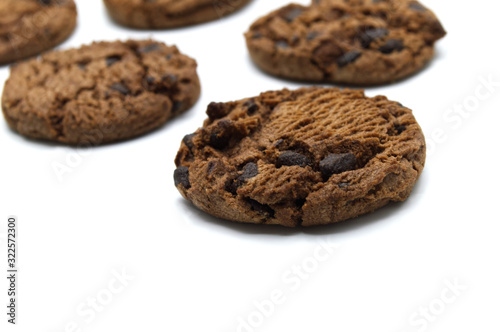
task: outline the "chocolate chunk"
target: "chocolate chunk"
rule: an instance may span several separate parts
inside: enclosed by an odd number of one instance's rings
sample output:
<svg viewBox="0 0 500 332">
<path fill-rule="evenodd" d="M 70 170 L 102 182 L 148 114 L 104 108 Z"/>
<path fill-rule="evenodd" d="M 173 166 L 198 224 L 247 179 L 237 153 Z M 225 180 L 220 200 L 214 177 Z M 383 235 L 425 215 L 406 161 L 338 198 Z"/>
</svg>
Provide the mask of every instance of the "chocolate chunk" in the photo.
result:
<svg viewBox="0 0 500 332">
<path fill-rule="evenodd" d="M 286 166 L 296 166 L 305 167 L 312 164 L 309 158 L 302 154 L 296 152 L 290 151 L 284 151 L 278 158 L 277 163 L 277 167 Z"/>
<path fill-rule="evenodd" d="M 296 18 L 302 14 L 304 10 L 301 8 L 293 8 L 287 12 L 284 17 L 284 18 L 287 22 L 291 22 Z"/>
<path fill-rule="evenodd" d="M 110 56 L 106 58 L 106 63 L 108 67 L 112 66 L 115 63 L 119 61 L 121 61 L 121 57 L 119 56 Z"/>
<path fill-rule="evenodd" d="M 206 113 L 212 121 L 213 120 L 221 118 L 225 116 L 230 112 L 230 108 L 228 104 L 226 103 L 222 103 L 212 102 L 208 105 Z"/>
<path fill-rule="evenodd" d="M 343 183 L 339 183 L 338 186 L 340 188 L 346 188 L 350 186 L 350 183 L 342 182 Z"/>
<path fill-rule="evenodd" d="M 255 102 L 254 100 L 248 100 L 242 105 L 245 106 L 247 109 L 247 114 L 251 115 L 255 113 L 259 108 L 259 107 Z"/>
<path fill-rule="evenodd" d="M 196 133 L 192 133 L 192 134 L 185 135 L 182 141 L 191 151 L 194 146 L 193 139 L 197 134 Z"/>
<path fill-rule="evenodd" d="M 53 0 L 39 0 L 37 1 L 43 5 L 50 5 L 52 1 Z"/>
<path fill-rule="evenodd" d="M 247 199 L 252 209 L 253 210 L 264 216 L 268 218 L 270 218 L 274 217 L 275 213 L 275 211 L 268 205 L 262 204 L 255 200 L 251 199 Z"/>
<path fill-rule="evenodd" d="M 232 136 L 233 129 L 233 125 L 232 121 L 227 119 L 223 119 L 218 122 L 210 136 L 210 145 L 217 149 L 224 149 L 228 145 L 230 140 Z"/>
<path fill-rule="evenodd" d="M 147 76 L 145 79 L 147 84 L 151 85 L 152 84 L 155 82 L 155 78 L 151 76 Z"/>
<path fill-rule="evenodd" d="M 128 87 L 120 83 L 115 83 L 110 86 L 111 89 L 119 92 L 124 95 L 126 95 L 130 94 L 131 91 L 128 88 Z"/>
<path fill-rule="evenodd" d="M 149 53 L 151 52 L 159 49 L 159 45 L 157 44 L 150 44 L 139 48 L 138 51 L 140 53 Z"/>
<path fill-rule="evenodd" d="M 417 11 L 424 12 L 428 10 L 423 6 L 420 4 L 416 2 L 414 2 L 409 4 L 409 8 L 414 10 Z"/>
<path fill-rule="evenodd" d="M 387 29 L 383 28 L 374 28 L 364 31 L 360 36 L 361 43 L 363 48 L 368 48 L 373 41 L 377 39 L 381 38 L 387 35 L 388 35 L 389 31 Z"/>
<path fill-rule="evenodd" d="M 171 60 L 173 56 L 172 54 L 169 54 L 165 57 L 167 60 Z"/>
<path fill-rule="evenodd" d="M 353 153 L 347 153 L 343 154 L 330 154 L 320 162 L 320 170 L 324 178 L 326 179 L 330 178 L 333 174 L 339 174 L 348 171 L 356 169 L 357 162 L 356 157 Z"/>
<path fill-rule="evenodd" d="M 357 51 L 350 51 L 341 56 L 337 61 L 337 63 L 339 67 L 343 67 L 355 61 L 361 56 L 361 52 Z"/>
<path fill-rule="evenodd" d="M 254 177 L 258 175 L 258 167 L 256 163 L 250 162 L 244 166 L 242 175 L 238 178 L 238 179 L 243 182 L 244 181 Z"/>
<path fill-rule="evenodd" d="M 401 40 L 393 39 L 389 39 L 386 43 L 379 48 L 380 53 L 389 54 L 395 51 L 399 51 L 398 52 L 404 49 L 404 46 L 402 41 Z"/>
<path fill-rule="evenodd" d="M 281 40 L 279 42 L 278 40 L 275 44 L 277 48 L 285 49 L 289 48 L 289 44 L 285 41 Z"/>
<path fill-rule="evenodd" d="M 187 167 L 178 167 L 174 172 L 174 182 L 176 187 L 180 184 L 182 184 L 187 190 L 191 187 L 189 179 L 189 168 Z"/>
</svg>

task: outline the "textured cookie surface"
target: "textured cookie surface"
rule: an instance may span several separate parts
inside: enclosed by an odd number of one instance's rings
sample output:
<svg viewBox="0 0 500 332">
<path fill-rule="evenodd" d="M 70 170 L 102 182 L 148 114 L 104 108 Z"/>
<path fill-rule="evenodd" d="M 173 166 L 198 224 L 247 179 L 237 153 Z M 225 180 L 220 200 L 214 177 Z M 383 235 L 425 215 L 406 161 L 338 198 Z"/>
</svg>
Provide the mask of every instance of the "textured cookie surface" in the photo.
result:
<svg viewBox="0 0 500 332">
<path fill-rule="evenodd" d="M 103 0 L 111 17 L 117 22 L 123 25 L 135 28 L 144 29 L 159 29 L 179 27 L 215 20 L 231 13 L 239 9 L 251 0 L 184 0 L 180 1 L 176 0 Z"/>
<path fill-rule="evenodd" d="M 36 55 L 57 45 L 66 39 L 73 31 L 75 27 L 77 14 L 75 3 L 71 0 L 0 0 L 0 65 Z"/>
<path fill-rule="evenodd" d="M 275 11 L 255 22 L 246 34 L 247 45 L 252 59 L 264 71 L 281 77 L 300 80 L 344 83 L 358 85 L 372 85 L 388 83 L 404 78 L 416 72 L 425 66 L 434 55 L 434 43 L 445 35 L 444 29 L 434 14 L 415 0 L 315 0 L 310 7 L 292 4 Z"/>
<path fill-rule="evenodd" d="M 20 63 L 12 67 L 10 77 L 5 84 L 2 100 L 2 108 L 6 119 L 11 128 L 30 138 L 57 141 L 70 144 L 97 144 L 126 139 L 140 135 L 159 127 L 172 117 L 190 108 L 198 98 L 200 93 L 200 85 L 196 70 L 197 64 L 194 60 L 180 53 L 176 47 L 149 40 L 143 41 L 109 42 L 96 43 L 76 49 L 46 53 L 40 58 Z"/>
<path fill-rule="evenodd" d="M 423 169 L 425 160 L 425 138 L 410 109 L 381 96 L 366 98 L 362 90 L 341 90 L 333 88 L 305 88 L 294 91 L 287 90 L 266 92 L 257 97 L 229 103 L 211 103 L 207 110 L 208 118 L 201 129 L 184 137 L 176 159 L 175 184 L 182 195 L 199 208 L 217 217 L 245 223 L 276 224 L 287 226 L 309 226 L 333 223 L 368 213 L 393 201 L 402 201 L 407 198 Z"/>
</svg>

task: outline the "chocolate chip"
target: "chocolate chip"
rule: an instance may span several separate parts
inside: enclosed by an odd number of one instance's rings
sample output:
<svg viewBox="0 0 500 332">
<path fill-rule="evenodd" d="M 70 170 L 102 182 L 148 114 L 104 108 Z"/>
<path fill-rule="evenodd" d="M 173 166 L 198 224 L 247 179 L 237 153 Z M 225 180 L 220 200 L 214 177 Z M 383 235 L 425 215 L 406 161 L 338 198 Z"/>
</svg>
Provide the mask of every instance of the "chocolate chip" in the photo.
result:
<svg viewBox="0 0 500 332">
<path fill-rule="evenodd" d="M 260 32 L 256 32 L 252 35 L 252 39 L 259 39 L 263 37 L 262 33 Z"/>
<path fill-rule="evenodd" d="M 404 49 L 404 46 L 402 41 L 401 40 L 393 39 L 389 39 L 386 43 L 379 48 L 380 53 L 389 54 L 395 51 L 399 51 L 398 52 Z"/>
<path fill-rule="evenodd" d="M 302 14 L 304 10 L 302 8 L 298 8 L 296 7 L 294 8 L 293 8 L 286 13 L 284 18 L 287 22 L 291 22 L 296 18 Z"/>
<path fill-rule="evenodd" d="M 232 137 L 233 127 L 232 121 L 227 119 L 223 119 L 218 122 L 210 136 L 210 142 L 209 144 L 213 147 L 217 149 L 224 149 L 228 145 L 231 138 Z"/>
<path fill-rule="evenodd" d="M 153 84 L 155 82 L 155 78 L 151 76 L 147 76 L 146 78 L 146 82 L 149 84 Z"/>
<path fill-rule="evenodd" d="M 176 101 L 173 101 L 172 109 L 172 113 L 174 113 L 174 114 L 178 112 L 182 109 L 183 105 L 183 102 L 178 100 L 174 100 Z"/>
<path fill-rule="evenodd" d="M 396 130 L 398 135 L 402 133 L 402 132 L 406 130 L 406 126 L 402 125 L 395 125 L 395 130 Z"/>
<path fill-rule="evenodd" d="M 248 100 L 242 105 L 245 106 L 247 109 L 247 114 L 251 115 L 255 113 L 259 108 L 259 107 L 255 102 L 254 100 Z"/>
<path fill-rule="evenodd" d="M 151 52 L 159 49 L 159 45 L 157 44 L 150 44 L 139 48 L 138 51 L 140 53 L 149 53 Z"/>
<path fill-rule="evenodd" d="M 290 151 L 286 151 L 279 155 L 277 162 L 277 167 L 286 166 L 296 166 L 305 167 L 312 164 L 309 158 L 302 154 L 296 152 Z"/>
<path fill-rule="evenodd" d="M 196 133 L 192 133 L 192 134 L 185 135 L 182 141 L 191 151 L 194 146 L 193 139 L 197 134 Z"/>
<path fill-rule="evenodd" d="M 346 188 L 350 186 L 350 183 L 342 182 L 343 183 L 339 183 L 338 186 L 340 188 Z"/>
<path fill-rule="evenodd" d="M 355 61 L 361 56 L 361 52 L 357 51 L 350 51 L 341 56 L 337 61 L 337 63 L 339 67 L 343 67 Z"/>
<path fill-rule="evenodd" d="M 167 74 L 162 76 L 162 81 L 168 84 L 168 85 L 172 85 L 176 83 L 178 81 L 178 77 L 176 75 L 172 74 Z"/>
<path fill-rule="evenodd" d="M 228 178 L 225 183 L 225 190 L 228 192 L 233 194 L 234 195 L 238 194 L 237 193 L 238 186 L 237 181 L 231 178 Z"/>
<path fill-rule="evenodd" d="M 173 56 L 172 54 L 169 54 L 165 57 L 167 60 L 171 60 Z"/>
<path fill-rule="evenodd" d="M 255 200 L 251 199 L 247 199 L 252 209 L 253 210 L 264 216 L 268 218 L 270 218 L 274 217 L 275 213 L 275 211 L 268 205 L 262 204 Z"/>
<path fill-rule="evenodd" d="M 181 166 L 183 167 L 178 167 L 174 172 L 174 182 L 176 187 L 180 184 L 182 184 L 187 190 L 191 187 L 189 179 L 189 168 L 187 167 Z"/>
<path fill-rule="evenodd" d="M 316 31 L 312 31 L 307 34 L 306 39 L 309 41 L 313 40 L 319 36 L 320 34 L 320 33 Z"/>
<path fill-rule="evenodd" d="M 112 66 L 115 63 L 119 61 L 121 61 L 121 57 L 119 56 L 110 56 L 106 58 L 106 63 L 108 67 Z"/>
<path fill-rule="evenodd" d="M 353 153 L 345 153 L 343 154 L 331 154 L 324 158 L 320 163 L 320 170 L 324 178 L 326 179 L 330 178 L 333 174 L 339 174 L 348 171 L 356 169 L 357 162 L 356 157 Z"/>
<path fill-rule="evenodd" d="M 212 121 L 213 120 L 221 118 L 225 116 L 229 113 L 230 109 L 229 105 L 226 103 L 222 103 L 212 102 L 208 105 L 206 113 Z"/>
<path fill-rule="evenodd" d="M 119 92 L 124 95 L 126 95 L 130 94 L 131 91 L 128 88 L 128 87 L 120 83 L 115 83 L 110 86 L 111 89 Z"/>
<path fill-rule="evenodd" d="M 43 5 L 50 5 L 52 1 L 50 0 L 38 0 L 38 2 L 39 2 Z"/>
<path fill-rule="evenodd" d="M 289 48 L 289 44 L 285 41 L 281 40 L 279 42 L 278 40 L 275 44 L 277 48 L 285 49 Z"/>
<path fill-rule="evenodd" d="M 258 175 L 258 167 L 256 163 L 250 162 L 244 166 L 242 175 L 238 178 L 241 181 L 245 181 Z"/>
<path fill-rule="evenodd" d="M 409 8 L 413 10 L 423 12 L 427 11 L 427 9 L 419 3 L 418 2 L 414 2 L 409 4 Z"/>
<path fill-rule="evenodd" d="M 387 35 L 388 35 L 389 31 L 387 29 L 383 28 L 375 28 L 367 30 L 366 31 L 362 33 L 360 37 L 362 46 L 364 48 L 368 48 L 373 41 L 377 39 L 381 38 Z"/>
<path fill-rule="evenodd" d="M 84 70 L 86 69 L 87 63 L 85 62 L 79 62 L 78 64 L 77 62 L 77 67 L 78 65 L 79 69 Z"/>
</svg>

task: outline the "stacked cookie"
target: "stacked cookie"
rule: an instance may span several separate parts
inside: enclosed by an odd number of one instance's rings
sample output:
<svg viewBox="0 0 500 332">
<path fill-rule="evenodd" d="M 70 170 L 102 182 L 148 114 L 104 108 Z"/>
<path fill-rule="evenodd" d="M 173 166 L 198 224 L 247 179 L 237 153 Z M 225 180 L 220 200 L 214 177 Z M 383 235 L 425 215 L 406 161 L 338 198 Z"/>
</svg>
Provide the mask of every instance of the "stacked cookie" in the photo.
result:
<svg viewBox="0 0 500 332">
<path fill-rule="evenodd" d="M 312 87 L 295 90 L 270 91 L 243 100 L 210 104 L 207 109 L 208 117 L 201 128 L 183 138 L 175 162 L 174 182 L 181 195 L 199 208 L 217 217 L 243 223 L 274 224 L 290 227 L 330 224 L 371 212 L 391 202 L 406 200 L 425 165 L 425 138 L 411 110 L 382 96 L 368 98 L 362 90 Z M 76 145 L 95 145 L 133 138 L 151 131 L 177 115 L 191 108 L 199 98 L 201 88 L 195 60 L 181 53 L 177 48 L 151 39 L 138 41 L 95 42 L 77 49 L 49 52 L 13 66 L 2 95 L 2 110 L 9 126 L 26 137 Z M 431 11 L 414 0 L 314 0 L 310 6 L 291 4 L 258 19 L 245 35 L 249 52 L 256 65 L 269 74 L 294 80 L 362 85 L 384 84 L 400 80 L 422 69 L 433 58 L 435 42 L 445 35 L 443 27 Z M 53 47 L 69 36 L 76 23 L 76 9 L 72 0 L 7 0 L 0 4 L 0 13 L 10 13 L 0 17 L 0 35 L 7 36 L 18 34 L 39 15 L 51 17 L 33 38 L 0 44 L 0 62 L 9 62 L 34 55 Z M 129 0 L 103 0 L 111 17 L 120 24 L 138 29 L 163 29 L 201 23 L 222 17 L 243 7 L 249 0 L 228 1 L 196 0 L 179 1 L 163 0 L 140 2 Z"/>
</svg>

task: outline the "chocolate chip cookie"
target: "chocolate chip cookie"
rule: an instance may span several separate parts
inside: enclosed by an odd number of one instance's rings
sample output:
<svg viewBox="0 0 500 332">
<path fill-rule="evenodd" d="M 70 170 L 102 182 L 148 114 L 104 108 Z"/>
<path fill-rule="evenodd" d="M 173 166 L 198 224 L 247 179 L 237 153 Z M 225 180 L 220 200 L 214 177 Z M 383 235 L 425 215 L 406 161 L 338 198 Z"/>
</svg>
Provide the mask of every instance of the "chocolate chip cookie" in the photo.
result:
<svg viewBox="0 0 500 332">
<path fill-rule="evenodd" d="M 179 27 L 201 23 L 218 19 L 236 11 L 248 3 L 251 0 L 185 0 L 181 1 L 175 0 L 150 0 L 146 1 L 128 0 L 103 0 L 111 17 L 117 22 L 122 25 L 134 28 L 143 29 L 162 29 Z"/>
<path fill-rule="evenodd" d="M 424 136 L 410 109 L 383 96 L 367 98 L 362 90 L 345 90 L 313 87 L 292 91 L 286 90 L 266 92 L 257 97 L 226 103 L 211 103 L 207 110 L 208 117 L 203 126 L 194 133 L 184 137 L 175 161 L 177 168 L 174 174 L 175 185 L 182 195 L 200 209 L 214 216 L 243 223 L 276 224 L 292 227 L 330 224 L 371 212 L 393 201 L 403 201 L 408 197 L 424 167 L 426 150 Z"/>
<path fill-rule="evenodd" d="M 140 41 L 129 40 L 125 42 L 101 42 L 75 49 L 45 53 L 40 59 L 34 59 L 12 66 L 10 77 L 5 84 L 2 100 L 2 106 L 5 117 L 10 127 L 21 134 L 30 138 L 56 141 L 69 144 L 89 144 L 94 145 L 131 138 L 143 134 L 163 125 L 167 120 L 191 107 L 200 95 L 200 84 L 196 69 L 196 61 L 180 53 L 177 47 L 150 40 Z"/>
<path fill-rule="evenodd" d="M 444 36 L 446 32 L 433 12 L 414 0 L 315 0 L 311 6 L 304 6 L 293 4 L 283 7 L 256 21 L 246 34 L 247 45 L 253 61 L 263 70 L 274 75 L 291 79 L 310 81 L 318 81 L 359 85 L 374 85 L 388 83 L 402 79 L 422 69 L 433 58 L 435 42 Z"/>
<path fill-rule="evenodd" d="M 75 3 L 71 0 L 0 0 L 0 64 L 4 64 L 35 55 L 52 48 L 62 42 L 70 36 L 74 29 L 76 24 L 77 13 Z"/>
</svg>

